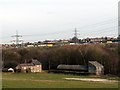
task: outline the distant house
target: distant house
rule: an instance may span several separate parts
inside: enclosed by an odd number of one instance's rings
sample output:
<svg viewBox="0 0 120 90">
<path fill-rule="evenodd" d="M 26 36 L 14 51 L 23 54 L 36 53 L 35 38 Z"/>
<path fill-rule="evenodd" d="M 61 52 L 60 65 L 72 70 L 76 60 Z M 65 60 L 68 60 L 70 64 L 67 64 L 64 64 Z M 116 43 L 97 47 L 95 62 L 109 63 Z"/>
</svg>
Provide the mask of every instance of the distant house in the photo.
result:
<svg viewBox="0 0 120 90">
<path fill-rule="evenodd" d="M 87 69 L 87 66 L 83 65 L 67 65 L 61 64 L 57 66 L 58 71 L 59 70 L 64 70 L 62 71 L 66 70 L 71 71 L 84 72 L 85 74 L 85 70 L 86 72 L 87 70 L 89 74 L 102 75 L 104 74 L 104 69 L 103 65 L 102 65 L 96 61 L 89 61 L 88 67 L 88 71 Z"/>
<path fill-rule="evenodd" d="M 34 45 L 27 45 L 27 47 L 34 47 Z"/>
<path fill-rule="evenodd" d="M 111 41 L 107 41 L 108 44 L 111 44 L 113 42 Z"/>
<path fill-rule="evenodd" d="M 20 64 L 15 68 L 16 70 L 16 72 L 26 72 L 24 73 L 31 72 L 35 73 L 38 72 L 42 72 L 42 65 L 38 60 L 34 59 L 33 58 L 31 63 L 26 63 Z"/>
<path fill-rule="evenodd" d="M 49 47 L 52 47 L 54 45 L 51 43 L 45 44 Z"/>
</svg>

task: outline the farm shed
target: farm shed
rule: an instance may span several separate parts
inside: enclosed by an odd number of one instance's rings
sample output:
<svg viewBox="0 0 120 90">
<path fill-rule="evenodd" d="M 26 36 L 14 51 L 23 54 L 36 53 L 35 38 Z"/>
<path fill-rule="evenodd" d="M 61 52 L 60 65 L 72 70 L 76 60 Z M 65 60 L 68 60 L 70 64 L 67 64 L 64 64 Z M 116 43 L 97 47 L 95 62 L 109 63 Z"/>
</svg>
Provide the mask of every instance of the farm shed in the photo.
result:
<svg viewBox="0 0 120 90">
<path fill-rule="evenodd" d="M 37 72 L 41 72 L 42 70 L 42 65 L 38 60 L 34 59 L 33 59 L 31 63 L 26 63 L 20 64 L 15 68 L 16 70 L 16 72 L 26 72 L 24 73 L 31 72 L 36 73 Z"/>
<path fill-rule="evenodd" d="M 89 61 L 88 68 L 88 72 L 89 74 L 102 75 L 104 74 L 104 69 L 103 65 L 102 65 L 96 61 Z M 57 66 L 57 70 L 64 70 L 62 71 L 66 70 L 71 71 L 75 71 L 84 72 L 84 74 L 87 70 L 87 66 L 83 65 L 67 65 L 61 64 Z"/>
</svg>

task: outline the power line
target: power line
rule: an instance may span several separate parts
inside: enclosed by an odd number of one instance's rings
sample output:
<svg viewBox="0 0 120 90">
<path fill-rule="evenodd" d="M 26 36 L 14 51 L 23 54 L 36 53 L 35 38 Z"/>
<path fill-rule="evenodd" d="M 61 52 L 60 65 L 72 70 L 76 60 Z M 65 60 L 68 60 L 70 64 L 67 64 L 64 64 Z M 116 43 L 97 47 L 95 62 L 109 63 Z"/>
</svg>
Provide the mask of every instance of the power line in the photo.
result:
<svg viewBox="0 0 120 90">
<path fill-rule="evenodd" d="M 115 29 L 118 29 L 118 26 L 113 26 L 111 27 L 100 29 L 95 30 L 91 31 L 87 31 L 87 33 L 80 33 L 82 34 L 95 33 L 100 33 L 105 32 L 103 33 L 111 31 L 115 31 Z"/>
<path fill-rule="evenodd" d="M 96 23 L 91 24 L 78 28 L 79 29 L 83 30 L 81 29 L 85 28 L 89 28 L 89 26 L 94 26 L 95 28 L 97 27 L 93 25 L 97 25 L 101 26 L 102 24 L 105 25 L 105 23 L 108 24 L 108 22 L 114 23 L 112 22 L 117 21 L 118 18 L 113 18 L 105 21 L 104 21 Z M 46 35 L 49 34 L 47 35 L 53 34 L 51 35 L 56 34 L 60 34 L 61 33 L 62 34 L 67 32 L 71 30 L 69 29 L 67 30 L 62 30 L 58 32 L 50 33 L 38 34 L 25 35 L 22 36 L 37 36 Z M 8 37 L 4 37 L 2 38 L 6 38 Z M 88 32 L 88 31 L 87 30 L 87 32 Z"/>
<path fill-rule="evenodd" d="M 92 24 L 88 25 L 78 28 L 78 29 L 82 29 L 81 30 L 85 28 L 90 28 L 88 27 L 94 26 L 96 29 L 97 26 L 96 25 L 102 26 L 100 25 L 110 24 L 107 22 L 114 23 L 112 22 L 117 21 L 118 18 L 114 18 L 109 20 L 108 20 L 97 23 Z M 53 35 L 58 34 L 68 33 L 66 32 L 70 31 L 70 29 L 66 30 L 62 30 L 58 32 L 48 33 L 40 34 L 36 34 L 32 35 L 34 34 L 30 35 L 22 35 L 25 36 L 37 36 L 46 35 L 50 35 L 50 34 L 52 35 L 55 34 Z"/>
<path fill-rule="evenodd" d="M 96 25 L 101 26 L 112 23 L 113 25 L 113 22 L 118 22 L 118 18 L 114 18 L 112 19 L 100 22 L 87 25 L 77 28 L 79 29 L 88 28 L 92 26 L 96 27 Z"/>
<path fill-rule="evenodd" d="M 80 29 L 79 32 L 81 31 L 81 34 L 82 36 L 87 34 L 88 32 L 88 34 L 99 33 L 104 33 L 107 31 L 109 32 L 105 34 L 107 34 L 110 32 L 108 31 L 113 31 L 114 29 L 115 32 L 115 28 L 119 27 L 117 26 L 112 26 L 107 28 L 103 28 L 103 29 L 98 28 L 98 26 L 104 25 L 112 23 L 119 20 L 116 20 L 119 18 L 114 18 L 116 19 L 112 19 L 108 20 L 93 24 L 84 26 L 85 27 L 78 28 L 76 29 Z M 22 35 L 26 37 L 35 36 L 39 36 L 39 37 L 43 36 L 41 37 L 46 36 L 51 36 L 60 34 L 61 35 L 65 34 L 64 36 L 67 36 L 65 35 L 69 33 L 70 33 L 70 31 L 71 31 L 71 36 L 72 35 L 72 31 L 69 29 L 69 30 L 62 30 L 58 32 L 49 33 L 39 34 L 24 35 Z M 11 37 L 16 37 L 16 40 L 12 40 L 17 43 L 15 44 L 20 44 L 18 43 L 22 40 L 18 40 L 20 39 L 18 38 L 23 36 L 17 34 L 19 33 L 16 31 L 16 35 L 15 35 Z M 78 30 L 76 30 L 76 36 L 74 32 L 74 34 L 77 38 L 78 37 L 78 33 L 77 35 Z M 87 30 L 91 27 L 93 27 L 94 30 Z M 6 37 L 1 37 L 4 38 L 8 38 Z M 111 30 L 112 28 L 113 30 Z"/>
</svg>

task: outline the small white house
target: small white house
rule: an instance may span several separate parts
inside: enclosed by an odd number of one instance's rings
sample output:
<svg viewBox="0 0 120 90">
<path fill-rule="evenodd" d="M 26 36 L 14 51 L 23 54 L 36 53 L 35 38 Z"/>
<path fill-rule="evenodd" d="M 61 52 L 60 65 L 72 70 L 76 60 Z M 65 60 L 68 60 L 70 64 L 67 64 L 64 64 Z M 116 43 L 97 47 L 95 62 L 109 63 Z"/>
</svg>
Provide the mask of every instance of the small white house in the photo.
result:
<svg viewBox="0 0 120 90">
<path fill-rule="evenodd" d="M 8 71 L 14 72 L 14 69 L 13 68 L 9 68 Z"/>
</svg>

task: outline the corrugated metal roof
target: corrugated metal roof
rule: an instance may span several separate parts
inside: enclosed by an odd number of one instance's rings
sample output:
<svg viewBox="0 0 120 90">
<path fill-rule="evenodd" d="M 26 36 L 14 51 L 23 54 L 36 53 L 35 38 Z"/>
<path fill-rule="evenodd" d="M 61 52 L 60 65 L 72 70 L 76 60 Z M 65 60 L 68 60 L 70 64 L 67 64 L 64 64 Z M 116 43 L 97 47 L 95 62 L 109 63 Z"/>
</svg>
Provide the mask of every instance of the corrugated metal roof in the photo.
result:
<svg viewBox="0 0 120 90">
<path fill-rule="evenodd" d="M 86 66 L 82 65 L 65 65 L 61 64 L 57 66 L 57 69 L 66 69 L 71 70 L 69 69 L 74 70 L 86 70 Z"/>
<path fill-rule="evenodd" d="M 100 67 L 103 68 L 104 66 L 98 62 L 96 61 L 90 61 L 88 62 L 96 67 Z"/>
</svg>

